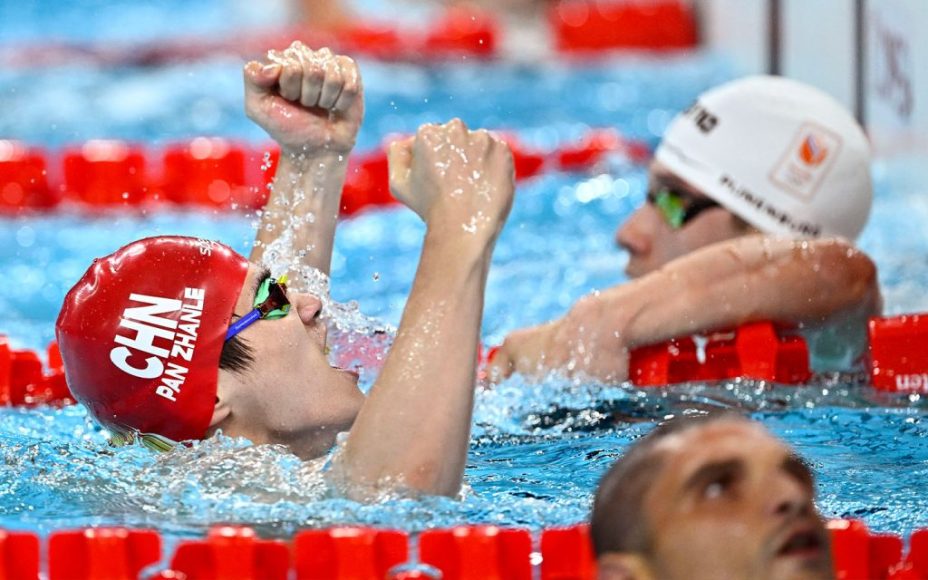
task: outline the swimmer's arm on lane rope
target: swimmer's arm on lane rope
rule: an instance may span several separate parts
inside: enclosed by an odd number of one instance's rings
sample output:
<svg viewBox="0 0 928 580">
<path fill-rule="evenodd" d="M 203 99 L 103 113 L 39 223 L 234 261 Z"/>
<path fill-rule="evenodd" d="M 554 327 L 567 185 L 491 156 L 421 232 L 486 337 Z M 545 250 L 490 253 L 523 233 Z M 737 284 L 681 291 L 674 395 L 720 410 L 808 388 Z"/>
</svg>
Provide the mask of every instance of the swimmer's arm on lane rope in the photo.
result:
<svg viewBox="0 0 928 580">
<path fill-rule="evenodd" d="M 333 54 L 327 49 L 314 51 L 297 42 L 284 51 L 270 51 L 265 62 L 252 61 L 245 66 L 245 105 L 248 116 L 269 133 L 281 147 L 281 155 L 270 197 L 264 211 L 250 260 L 260 264 L 266 247 L 289 229 L 294 237 L 286 245 L 296 251 L 306 250 L 302 263 L 329 273 L 335 231 L 346 173 L 348 155 L 353 147 L 364 113 L 363 85 L 357 65 L 350 58 Z M 293 219 L 302 220 L 298 227 L 290 226 Z"/>
<path fill-rule="evenodd" d="M 710 246 L 674 262 L 634 283 L 608 290 L 604 297 L 612 310 L 624 309 L 624 313 L 612 312 L 611 324 L 621 331 L 625 348 L 634 348 L 702 331 L 727 328 L 754 321 L 768 320 L 780 323 L 819 325 L 861 309 L 870 314 L 878 314 L 882 307 L 875 266 L 868 256 L 843 239 L 808 240 L 803 241 L 754 235 Z"/>
<path fill-rule="evenodd" d="M 844 240 L 795 241 L 758 235 L 716 244 L 697 251 L 639 279 L 581 299 L 562 319 L 511 334 L 492 362 L 490 374 L 498 380 L 516 371 L 531 376 L 550 369 L 568 369 L 569 374 L 586 374 L 603 380 L 622 381 L 627 379 L 628 353 L 631 349 L 698 332 L 731 327 L 753 321 L 770 320 L 782 323 L 821 324 L 837 317 L 861 313 L 878 314 L 882 305 L 873 261 Z"/>
<path fill-rule="evenodd" d="M 511 154 L 507 146 L 484 131 L 470 131 L 458 120 L 442 126 L 431 125 L 420 128 L 412 148 L 410 140 L 394 144 L 390 149 L 391 186 L 397 198 L 424 218 L 428 227 L 417 274 L 393 345 L 381 373 L 355 421 L 342 452 L 333 460 L 332 481 L 349 496 L 369 500 L 387 491 L 452 496 L 459 492 L 468 450 L 475 385 L 477 351 L 485 287 L 493 246 L 511 207 L 514 184 Z"/>
</svg>

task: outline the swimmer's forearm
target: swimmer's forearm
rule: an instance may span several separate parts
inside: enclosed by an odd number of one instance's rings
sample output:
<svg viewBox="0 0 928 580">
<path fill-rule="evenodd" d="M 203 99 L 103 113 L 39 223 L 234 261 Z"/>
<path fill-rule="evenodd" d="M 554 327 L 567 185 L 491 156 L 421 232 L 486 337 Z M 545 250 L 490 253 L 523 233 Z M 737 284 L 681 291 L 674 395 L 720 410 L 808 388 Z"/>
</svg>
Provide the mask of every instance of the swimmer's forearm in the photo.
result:
<svg viewBox="0 0 928 580">
<path fill-rule="evenodd" d="M 357 486 L 368 495 L 392 483 L 399 488 L 424 494 L 453 495 L 459 492 L 469 442 L 481 314 L 492 243 L 479 244 L 434 235 L 430 232 L 427 236 L 418 271 L 397 335 L 381 374 L 354 425 L 340 461 L 338 479 Z"/>
<path fill-rule="evenodd" d="M 347 156 L 333 153 L 323 153 L 304 159 L 282 153 L 268 202 L 265 207 L 250 258 L 252 262 L 261 263 L 267 245 L 279 238 L 289 226 L 293 229 L 292 242 L 288 244 L 295 254 L 305 249 L 303 263 L 329 274 L 335 232 L 341 200 L 341 195 L 347 171 Z"/>
<path fill-rule="evenodd" d="M 708 247 L 634 282 L 602 293 L 609 306 L 603 309 L 611 314 L 610 326 L 619 331 L 625 346 L 631 348 L 711 329 L 728 328 L 749 322 L 763 320 L 796 324 L 821 324 L 831 317 L 862 308 L 872 313 L 880 311 L 880 297 L 875 267 L 868 257 L 843 240 L 800 241 L 753 236 Z"/>
<path fill-rule="evenodd" d="M 340 2 L 336 0 L 303 0 L 300 2 L 301 14 L 304 22 L 311 24 L 313 28 L 328 28 L 335 26 L 344 24 L 352 17 Z"/>
</svg>

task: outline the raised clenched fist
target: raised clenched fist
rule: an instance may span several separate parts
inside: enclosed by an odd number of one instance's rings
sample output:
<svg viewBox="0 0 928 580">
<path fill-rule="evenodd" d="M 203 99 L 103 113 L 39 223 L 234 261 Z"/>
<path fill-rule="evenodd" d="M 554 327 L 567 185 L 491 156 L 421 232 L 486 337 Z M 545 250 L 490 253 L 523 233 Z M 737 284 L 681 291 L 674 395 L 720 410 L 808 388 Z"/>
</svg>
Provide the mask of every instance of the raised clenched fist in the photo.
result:
<svg viewBox="0 0 928 580">
<path fill-rule="evenodd" d="M 495 240 L 505 221 L 511 208 L 514 190 L 514 175 L 512 154 L 506 143 L 484 130 L 471 131 L 457 118 L 443 125 L 423 125 L 414 137 L 393 143 L 389 148 L 390 184 L 394 196 L 422 217 L 431 229 L 439 229 L 448 235 L 462 235 L 482 239 Z"/>
<path fill-rule="evenodd" d="M 250 61 L 244 69 L 246 115 L 270 134 L 286 154 L 299 155 L 314 155 L 324 152 L 346 154 L 353 148 L 363 117 L 364 110 L 362 81 L 357 64 L 349 57 L 334 54 L 327 48 L 315 51 L 297 41 L 284 51 L 270 50 L 262 61 Z"/>
</svg>

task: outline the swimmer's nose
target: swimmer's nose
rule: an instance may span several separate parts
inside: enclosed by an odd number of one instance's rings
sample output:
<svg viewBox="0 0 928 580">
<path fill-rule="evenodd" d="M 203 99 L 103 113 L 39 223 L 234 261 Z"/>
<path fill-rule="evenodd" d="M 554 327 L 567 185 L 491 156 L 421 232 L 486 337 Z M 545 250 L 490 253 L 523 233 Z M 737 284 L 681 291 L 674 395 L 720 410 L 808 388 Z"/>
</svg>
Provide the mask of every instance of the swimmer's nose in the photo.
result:
<svg viewBox="0 0 928 580">
<path fill-rule="evenodd" d="M 809 490 L 792 476 L 785 473 L 778 473 L 773 482 L 768 489 L 768 509 L 771 514 L 778 517 L 790 517 L 811 515 L 814 511 L 813 498 Z"/>
<path fill-rule="evenodd" d="M 322 303 L 320 299 L 312 294 L 304 293 L 293 293 L 289 296 L 292 306 L 305 326 L 311 324 L 321 315 Z"/>
<path fill-rule="evenodd" d="M 650 226 L 651 218 L 647 215 L 650 208 L 646 205 L 640 207 L 617 229 L 615 238 L 618 246 L 633 255 L 645 255 L 650 253 L 653 227 Z"/>
</svg>

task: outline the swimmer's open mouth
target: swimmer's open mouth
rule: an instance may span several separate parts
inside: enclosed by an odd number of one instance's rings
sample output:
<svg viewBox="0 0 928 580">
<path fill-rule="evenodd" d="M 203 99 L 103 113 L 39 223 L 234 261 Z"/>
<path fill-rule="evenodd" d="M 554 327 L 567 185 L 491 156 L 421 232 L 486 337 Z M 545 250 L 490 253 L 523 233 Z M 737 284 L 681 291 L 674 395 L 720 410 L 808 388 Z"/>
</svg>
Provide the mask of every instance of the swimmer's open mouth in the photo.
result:
<svg viewBox="0 0 928 580">
<path fill-rule="evenodd" d="M 824 555 L 826 544 L 820 532 L 815 529 L 801 529 L 791 534 L 777 553 L 777 556 L 785 556 L 789 557 L 796 556 L 809 558 L 812 557 L 819 557 Z"/>
<path fill-rule="evenodd" d="M 332 369 L 345 374 L 351 376 L 355 382 L 359 381 L 360 377 L 360 373 L 356 370 L 351 369 L 347 369 L 334 365 L 330 365 Z"/>
</svg>

